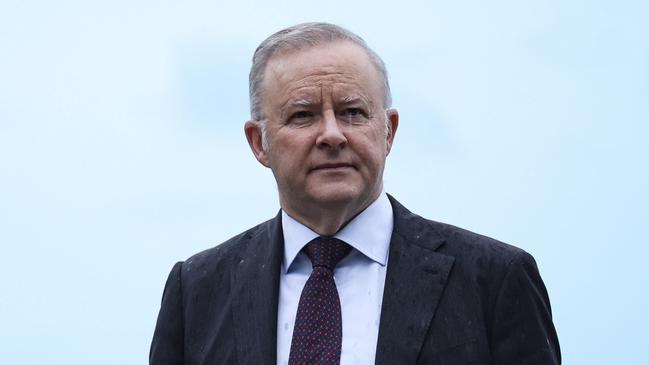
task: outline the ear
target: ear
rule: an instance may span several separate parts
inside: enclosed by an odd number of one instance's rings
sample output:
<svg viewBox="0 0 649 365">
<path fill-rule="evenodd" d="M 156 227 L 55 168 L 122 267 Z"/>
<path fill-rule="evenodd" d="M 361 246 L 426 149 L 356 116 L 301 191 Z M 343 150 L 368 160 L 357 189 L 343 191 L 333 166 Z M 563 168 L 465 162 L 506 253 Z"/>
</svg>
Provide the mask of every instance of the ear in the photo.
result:
<svg viewBox="0 0 649 365">
<path fill-rule="evenodd" d="M 386 154 L 389 154 L 393 143 L 398 126 L 399 122 L 399 117 L 398 112 L 395 108 L 390 108 L 386 110 L 387 124 L 386 145 L 386 150 L 387 148 Z"/>
<path fill-rule="evenodd" d="M 267 154 L 263 147 L 262 136 L 261 121 L 249 120 L 245 122 L 244 128 L 244 132 L 246 136 L 249 145 L 255 157 L 260 163 L 266 167 L 270 168 Z"/>
</svg>

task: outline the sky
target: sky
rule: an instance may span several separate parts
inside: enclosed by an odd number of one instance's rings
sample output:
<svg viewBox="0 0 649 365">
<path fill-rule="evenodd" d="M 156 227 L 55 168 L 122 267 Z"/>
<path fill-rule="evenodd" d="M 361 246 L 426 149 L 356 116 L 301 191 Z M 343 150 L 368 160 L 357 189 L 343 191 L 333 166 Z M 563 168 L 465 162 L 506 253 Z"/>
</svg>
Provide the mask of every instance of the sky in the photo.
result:
<svg viewBox="0 0 649 365">
<path fill-rule="evenodd" d="M 279 208 L 275 183 L 270 171 L 256 162 L 244 138 L 243 123 L 249 118 L 247 80 L 253 50 L 265 37 L 282 28 L 306 21 L 331 21 L 360 34 L 385 61 L 390 77 L 394 107 L 400 111 L 400 124 L 384 175 L 385 189 L 413 211 L 429 219 L 450 223 L 519 246 L 534 255 L 550 297 L 565 364 L 613 364 L 648 363 L 649 279 L 647 224 L 649 217 L 649 3 L 642 1 L 373 1 L 234 1 L 3 1 L 0 7 L 0 354 L 3 364 L 146 364 L 164 283 L 173 264 L 274 216 Z"/>
</svg>

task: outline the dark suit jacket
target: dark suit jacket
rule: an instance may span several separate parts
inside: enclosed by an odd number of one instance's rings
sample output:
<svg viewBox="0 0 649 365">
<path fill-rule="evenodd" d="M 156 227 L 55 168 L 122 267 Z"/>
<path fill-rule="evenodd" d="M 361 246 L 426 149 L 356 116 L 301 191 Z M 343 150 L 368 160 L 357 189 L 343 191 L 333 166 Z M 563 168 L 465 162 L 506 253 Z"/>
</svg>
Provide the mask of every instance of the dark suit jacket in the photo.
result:
<svg viewBox="0 0 649 365">
<path fill-rule="evenodd" d="M 552 321 L 549 299 L 533 258 L 522 250 L 480 235 L 448 225 L 423 219 L 409 211 L 390 196 L 394 214 L 394 227 L 390 246 L 376 356 L 376 365 L 428 364 L 560 364 L 559 344 Z M 276 333 L 279 278 L 283 247 L 281 214 L 274 218 L 174 266 L 166 284 L 150 353 L 150 365 L 276 364 Z"/>
</svg>

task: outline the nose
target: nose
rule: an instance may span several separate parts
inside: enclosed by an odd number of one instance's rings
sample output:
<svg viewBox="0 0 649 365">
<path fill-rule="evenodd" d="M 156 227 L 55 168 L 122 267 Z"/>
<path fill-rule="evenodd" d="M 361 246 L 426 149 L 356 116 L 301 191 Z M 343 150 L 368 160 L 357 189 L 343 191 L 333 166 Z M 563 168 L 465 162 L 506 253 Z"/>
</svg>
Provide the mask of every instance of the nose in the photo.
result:
<svg viewBox="0 0 649 365">
<path fill-rule="evenodd" d="M 345 147 L 347 143 L 347 139 L 332 110 L 323 114 L 321 122 L 321 129 L 316 141 L 316 145 L 320 148 L 337 149 L 341 149 Z"/>
</svg>

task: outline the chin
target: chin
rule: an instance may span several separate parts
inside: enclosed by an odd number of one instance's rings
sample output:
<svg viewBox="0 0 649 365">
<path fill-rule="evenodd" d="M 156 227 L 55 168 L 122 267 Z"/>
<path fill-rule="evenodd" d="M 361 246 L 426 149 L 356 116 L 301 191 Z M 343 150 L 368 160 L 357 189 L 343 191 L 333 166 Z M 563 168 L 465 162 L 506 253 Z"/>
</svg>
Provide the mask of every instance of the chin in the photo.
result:
<svg viewBox="0 0 649 365">
<path fill-rule="evenodd" d="M 362 189 L 352 187 L 348 186 L 338 186 L 325 189 L 320 189 L 312 194 L 314 200 L 323 205 L 345 205 L 351 203 L 356 203 L 360 200 L 368 197 Z"/>
</svg>

